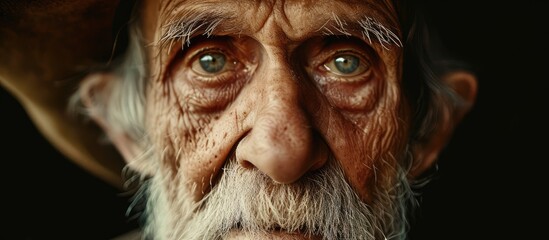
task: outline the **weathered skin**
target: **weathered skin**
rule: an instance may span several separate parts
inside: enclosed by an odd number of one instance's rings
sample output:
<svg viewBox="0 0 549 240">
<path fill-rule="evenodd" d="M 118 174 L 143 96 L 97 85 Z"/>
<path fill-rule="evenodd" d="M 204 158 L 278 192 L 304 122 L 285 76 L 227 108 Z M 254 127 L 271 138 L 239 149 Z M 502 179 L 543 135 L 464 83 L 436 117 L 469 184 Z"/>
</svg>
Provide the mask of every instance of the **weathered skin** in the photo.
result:
<svg viewBox="0 0 549 240">
<path fill-rule="evenodd" d="M 165 166 L 174 171 L 183 171 L 187 181 L 198 183 L 197 198 L 203 193 L 233 151 L 238 161 L 249 167 L 256 167 L 279 183 L 294 182 L 307 172 L 321 167 L 332 153 L 343 167 L 350 182 L 364 200 L 370 200 L 371 185 L 376 183 L 373 175 L 384 176 L 385 164 L 395 164 L 387 155 L 401 152 L 406 139 L 408 116 L 399 88 L 401 47 L 392 46 L 387 50 L 374 40 L 371 44 L 360 40 L 361 35 L 327 44 L 320 30 L 335 15 L 357 21 L 367 14 L 388 25 L 396 23 L 393 7 L 368 1 L 335 4 L 331 1 L 310 3 L 277 1 L 256 3 L 250 2 L 231 3 L 214 1 L 215 6 L 225 11 L 229 16 L 238 15 L 237 19 L 220 24 L 217 29 L 239 29 L 234 32 L 223 32 L 228 38 L 203 41 L 186 49 L 183 56 L 173 56 L 182 49 L 173 46 L 170 53 L 158 44 L 148 48 L 152 80 L 149 86 L 147 112 L 149 127 L 159 148 L 166 149 Z M 158 27 L 165 25 L 181 11 L 207 11 L 213 7 L 200 1 L 147 1 L 144 14 L 144 22 L 149 23 L 143 30 L 148 42 L 157 42 L 162 32 Z M 204 48 L 213 48 L 228 52 L 231 58 L 239 62 L 232 73 L 227 73 L 227 80 L 215 81 L 200 78 L 190 67 L 193 55 Z M 349 51 L 363 56 L 366 71 L 357 76 L 340 78 L 320 68 L 336 51 Z M 374 162 L 370 159 L 383 159 L 388 162 Z M 380 10 L 372 9 L 372 4 Z"/>
</svg>

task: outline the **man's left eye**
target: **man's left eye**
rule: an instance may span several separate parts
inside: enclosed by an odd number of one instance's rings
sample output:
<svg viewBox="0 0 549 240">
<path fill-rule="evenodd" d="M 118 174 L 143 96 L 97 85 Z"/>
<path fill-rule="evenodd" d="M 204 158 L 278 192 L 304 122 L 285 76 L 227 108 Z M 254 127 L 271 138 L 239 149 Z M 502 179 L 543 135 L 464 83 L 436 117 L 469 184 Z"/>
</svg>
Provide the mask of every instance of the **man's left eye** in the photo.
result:
<svg viewBox="0 0 549 240">
<path fill-rule="evenodd" d="M 337 55 L 330 59 L 323 65 L 326 70 L 333 74 L 338 76 L 349 77 L 356 76 L 365 72 L 370 68 L 369 63 L 362 61 L 360 57 L 350 53 L 341 54 Z"/>
<path fill-rule="evenodd" d="M 233 70 L 235 64 L 230 62 L 226 55 L 220 52 L 207 52 L 199 55 L 192 63 L 191 68 L 198 74 L 207 76 L 220 74 L 226 71 Z"/>
</svg>

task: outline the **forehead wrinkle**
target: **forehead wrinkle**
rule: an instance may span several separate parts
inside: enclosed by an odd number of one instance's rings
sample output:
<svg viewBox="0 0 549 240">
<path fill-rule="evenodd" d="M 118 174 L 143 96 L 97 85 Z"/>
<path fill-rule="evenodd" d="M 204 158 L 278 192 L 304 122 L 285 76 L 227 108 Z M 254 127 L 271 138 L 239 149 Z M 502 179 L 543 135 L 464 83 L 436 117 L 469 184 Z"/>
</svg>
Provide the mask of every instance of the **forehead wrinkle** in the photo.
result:
<svg viewBox="0 0 549 240">
<path fill-rule="evenodd" d="M 331 1 L 294 1 L 290 0 L 282 1 L 262 1 L 246 0 L 237 2 L 213 0 L 205 1 L 191 0 L 187 1 L 175 0 L 165 0 L 161 6 L 160 21 L 160 35 L 157 42 L 163 48 L 168 48 L 177 40 L 188 44 L 191 37 L 201 34 L 205 35 L 225 33 L 252 35 L 257 33 L 258 27 L 262 28 L 261 19 L 266 20 L 270 15 L 275 17 L 277 23 L 286 37 L 295 41 L 299 41 L 314 35 L 353 35 L 371 43 L 373 37 L 385 48 L 385 44 L 401 45 L 399 37 L 401 34 L 396 13 L 391 1 L 387 0 L 369 1 L 345 1 L 341 0 Z M 257 21 L 249 21 L 252 19 L 260 19 Z"/>
</svg>

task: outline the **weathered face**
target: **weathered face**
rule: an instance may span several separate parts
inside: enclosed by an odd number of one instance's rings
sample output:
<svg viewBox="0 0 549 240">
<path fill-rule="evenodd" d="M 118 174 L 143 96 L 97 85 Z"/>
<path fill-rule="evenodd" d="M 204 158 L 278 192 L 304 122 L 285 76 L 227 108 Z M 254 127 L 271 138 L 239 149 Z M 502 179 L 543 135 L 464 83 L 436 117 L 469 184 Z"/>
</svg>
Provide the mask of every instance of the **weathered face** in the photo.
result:
<svg viewBox="0 0 549 240">
<path fill-rule="evenodd" d="M 381 204 L 377 194 L 395 185 L 398 163 L 403 157 L 407 139 L 409 116 L 400 85 L 402 45 L 399 39 L 400 33 L 395 11 L 390 1 L 150 1 L 144 3 L 143 32 L 147 46 L 149 78 L 146 112 L 147 131 L 161 161 L 153 175 L 165 199 L 164 214 L 170 215 L 173 228 L 193 219 L 193 214 L 183 216 L 185 202 L 203 200 L 201 207 L 191 210 L 196 213 L 210 201 L 208 195 L 215 191 L 227 173 L 229 163 L 242 174 L 253 174 L 264 177 L 267 191 L 281 187 L 299 186 L 331 164 L 341 168 L 344 181 L 363 203 L 371 205 Z M 279 232 L 287 230 L 280 222 L 263 230 Z M 229 226 L 232 236 L 240 236 L 237 226 Z M 249 188 L 243 185 L 241 190 L 233 184 L 232 192 L 244 191 Z M 307 232 L 303 225 L 295 232 Z M 337 209 L 333 209 L 335 215 L 345 214 Z"/>
</svg>

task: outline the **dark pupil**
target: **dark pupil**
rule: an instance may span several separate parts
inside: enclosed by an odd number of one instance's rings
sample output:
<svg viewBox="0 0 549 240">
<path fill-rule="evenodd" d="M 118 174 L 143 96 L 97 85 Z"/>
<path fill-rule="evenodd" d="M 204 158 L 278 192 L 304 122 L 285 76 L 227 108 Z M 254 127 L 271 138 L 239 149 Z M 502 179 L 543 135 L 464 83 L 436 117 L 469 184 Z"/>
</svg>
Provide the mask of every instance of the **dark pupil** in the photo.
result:
<svg viewBox="0 0 549 240">
<path fill-rule="evenodd" d="M 358 68 L 360 59 L 356 57 L 351 55 L 341 55 L 343 56 L 336 57 L 334 60 L 336 68 L 342 73 L 347 74 L 353 73 Z"/>
<path fill-rule="evenodd" d="M 215 53 L 209 53 L 201 56 L 199 60 L 201 66 L 203 70 L 209 73 L 216 73 L 223 69 L 223 68 L 225 64 L 225 57 L 223 54 Z"/>
</svg>

